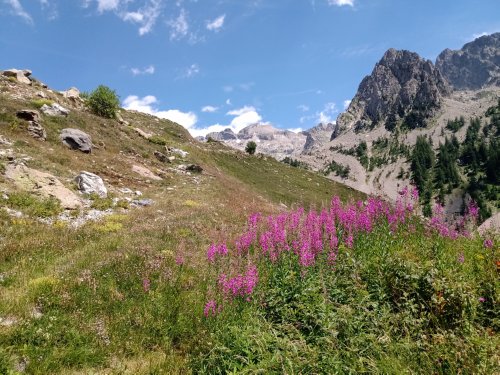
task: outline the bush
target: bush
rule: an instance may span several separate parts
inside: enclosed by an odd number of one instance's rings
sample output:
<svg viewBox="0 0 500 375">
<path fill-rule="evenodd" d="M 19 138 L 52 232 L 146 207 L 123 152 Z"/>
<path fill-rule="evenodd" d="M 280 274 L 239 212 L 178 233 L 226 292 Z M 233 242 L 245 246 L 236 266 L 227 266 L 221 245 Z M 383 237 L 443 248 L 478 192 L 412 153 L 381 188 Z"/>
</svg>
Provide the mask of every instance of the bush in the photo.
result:
<svg viewBox="0 0 500 375">
<path fill-rule="evenodd" d="M 92 92 L 88 95 L 87 104 L 91 111 L 95 114 L 102 117 L 109 118 L 116 118 L 116 112 L 119 108 L 119 98 L 115 91 L 104 85 L 100 85 Z"/>
<path fill-rule="evenodd" d="M 255 154 L 256 148 L 257 148 L 257 144 L 253 141 L 249 141 L 251 142 L 248 142 L 245 148 L 245 150 L 248 154 L 252 155 Z"/>
</svg>

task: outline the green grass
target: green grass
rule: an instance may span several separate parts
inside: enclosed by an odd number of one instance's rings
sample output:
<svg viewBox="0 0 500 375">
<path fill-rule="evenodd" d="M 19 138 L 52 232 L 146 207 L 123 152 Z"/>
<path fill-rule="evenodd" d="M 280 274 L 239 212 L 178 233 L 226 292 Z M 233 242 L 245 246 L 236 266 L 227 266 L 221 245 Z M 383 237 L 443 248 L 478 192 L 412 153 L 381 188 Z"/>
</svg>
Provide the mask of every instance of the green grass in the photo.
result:
<svg viewBox="0 0 500 375">
<path fill-rule="evenodd" d="M 31 105 L 36 108 L 39 109 L 45 105 L 51 106 L 54 102 L 52 100 L 46 99 L 35 99 L 30 102 Z"/>
<path fill-rule="evenodd" d="M 13 192 L 8 194 L 8 199 L 4 200 L 5 204 L 13 209 L 17 209 L 28 215 L 36 217 L 46 218 L 55 216 L 60 213 L 62 209 L 58 200 L 54 198 L 45 198 L 37 197 L 27 192 Z"/>
</svg>

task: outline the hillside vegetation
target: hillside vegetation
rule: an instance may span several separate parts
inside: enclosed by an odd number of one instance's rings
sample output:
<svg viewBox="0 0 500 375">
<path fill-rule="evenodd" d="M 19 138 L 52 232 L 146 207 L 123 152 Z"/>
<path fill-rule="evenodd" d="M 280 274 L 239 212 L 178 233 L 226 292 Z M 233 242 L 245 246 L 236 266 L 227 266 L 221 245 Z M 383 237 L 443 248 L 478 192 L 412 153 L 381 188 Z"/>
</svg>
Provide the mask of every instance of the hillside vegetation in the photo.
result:
<svg viewBox="0 0 500 375">
<path fill-rule="evenodd" d="M 404 189 L 397 205 L 366 196 L 317 174 L 259 155 L 248 155 L 215 142 L 197 143 L 179 124 L 123 109 L 116 120 L 91 115 L 84 103 L 38 87 L 23 85 L 0 79 L 0 158 L 0 373 L 56 374 L 319 373 L 493 373 L 499 368 L 499 328 L 498 237 L 490 233 L 481 237 L 473 230 L 479 209 L 471 204 L 464 219 L 452 225 L 444 221 L 439 205 L 428 223 L 414 213 L 418 204 L 418 191 Z M 88 196 L 81 207 L 65 213 L 57 199 L 40 195 L 37 188 L 25 190 L 5 173 L 20 164 L 49 173 L 75 193 L 74 176 L 84 169 L 102 177 L 108 189 L 108 197 Z M 16 116 L 18 109 L 41 107 L 36 94 L 41 90 L 53 101 L 70 108 L 69 116 L 40 115 L 47 135 L 45 142 L 35 139 L 27 133 L 28 124 Z M 94 147 L 90 154 L 68 149 L 59 139 L 61 129 L 71 127 L 90 133 Z M 140 190 L 147 205 L 136 207 L 123 189 Z M 98 219 L 74 225 L 92 210 L 106 213 Z"/>
</svg>

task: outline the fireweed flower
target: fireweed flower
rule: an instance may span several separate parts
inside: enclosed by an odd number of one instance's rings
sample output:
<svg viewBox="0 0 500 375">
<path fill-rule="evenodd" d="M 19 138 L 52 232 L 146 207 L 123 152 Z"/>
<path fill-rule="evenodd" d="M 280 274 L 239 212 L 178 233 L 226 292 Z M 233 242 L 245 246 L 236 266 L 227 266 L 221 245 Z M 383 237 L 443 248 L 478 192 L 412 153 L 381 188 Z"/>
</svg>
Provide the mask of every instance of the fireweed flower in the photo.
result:
<svg viewBox="0 0 500 375">
<path fill-rule="evenodd" d="M 210 316 L 215 316 L 217 313 L 217 304 L 215 300 L 209 300 L 206 304 L 204 308 L 204 315 L 207 319 Z"/>
<path fill-rule="evenodd" d="M 479 297 L 478 300 L 480 303 L 483 303 L 487 300 L 483 297 Z"/>
<path fill-rule="evenodd" d="M 207 258 L 210 263 L 216 262 L 215 261 L 217 255 L 223 256 L 225 256 L 228 254 L 228 250 L 226 245 L 224 244 L 215 245 L 217 244 L 211 244 L 207 250 Z"/>
<path fill-rule="evenodd" d="M 462 264 L 463 264 L 465 260 L 464 253 L 462 253 L 464 252 L 460 253 L 457 259 L 458 262 Z"/>
</svg>

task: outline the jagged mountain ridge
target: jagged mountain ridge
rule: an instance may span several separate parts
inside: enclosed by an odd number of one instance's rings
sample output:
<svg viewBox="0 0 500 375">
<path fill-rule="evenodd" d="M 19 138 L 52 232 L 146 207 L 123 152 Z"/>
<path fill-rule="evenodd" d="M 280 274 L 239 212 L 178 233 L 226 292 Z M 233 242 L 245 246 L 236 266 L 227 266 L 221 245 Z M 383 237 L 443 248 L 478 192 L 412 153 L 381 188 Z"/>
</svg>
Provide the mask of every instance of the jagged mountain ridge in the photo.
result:
<svg viewBox="0 0 500 375">
<path fill-rule="evenodd" d="M 462 49 L 454 51 L 446 48 L 438 57 L 436 61 L 436 67 L 447 81 L 457 90 L 471 89 L 476 90 L 491 85 L 500 85 L 500 33 L 483 36 L 464 45 Z"/>
<path fill-rule="evenodd" d="M 389 49 L 375 66 L 371 74 L 363 79 L 354 98 L 346 111 L 337 118 L 337 126 L 331 138 L 334 138 L 343 132 L 352 128 L 356 131 L 369 130 L 391 117 L 396 121 L 420 114 L 423 119 L 432 116 L 441 105 L 442 97 L 448 94 L 450 89 L 441 74 L 434 66 L 431 61 L 423 59 L 416 53 L 404 50 L 400 51 Z"/>
<path fill-rule="evenodd" d="M 302 154 L 300 160 L 317 170 L 328 171 L 329 177 L 366 193 L 386 196 L 390 199 L 397 199 L 399 187 L 411 182 L 410 156 L 419 135 L 430 139 L 437 157 L 439 145 L 445 142 L 445 138 L 455 136 L 460 143 L 464 142 L 471 118 L 479 118 L 481 122 L 480 131 L 484 131 L 490 120 L 486 116 L 487 109 L 495 106 L 500 96 L 500 83 L 498 79 L 499 33 L 479 38 L 457 51 L 445 50 L 439 57 L 436 65 L 419 57 L 415 52 L 388 50 L 374 68 L 372 74 L 364 78 L 348 109 L 337 118 L 337 125 L 329 142 L 316 145 Z M 466 197 L 464 191 L 455 189 L 444 196 L 447 213 L 459 213 Z M 454 131 L 448 125 L 448 121 L 464 117 L 462 126 Z M 463 81 L 457 81 L 452 74 L 464 71 Z M 469 177 L 461 175 L 462 182 L 466 184 Z M 346 169 L 350 172 L 345 179 Z"/>
</svg>

